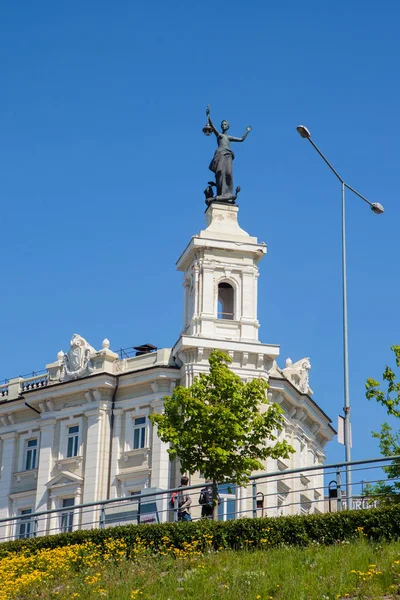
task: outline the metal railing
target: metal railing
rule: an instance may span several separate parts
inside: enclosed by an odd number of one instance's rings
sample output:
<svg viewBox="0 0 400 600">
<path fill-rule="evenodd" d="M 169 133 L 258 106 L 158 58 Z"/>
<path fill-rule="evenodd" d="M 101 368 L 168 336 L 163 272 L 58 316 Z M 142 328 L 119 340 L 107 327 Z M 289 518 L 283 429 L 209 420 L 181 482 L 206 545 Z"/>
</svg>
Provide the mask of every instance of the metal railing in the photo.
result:
<svg viewBox="0 0 400 600">
<path fill-rule="evenodd" d="M 40 369 L 42 370 L 32 371 L 26 374 L 19 375 L 12 378 L 10 377 L 0 381 L 0 388 L 2 384 L 8 384 L 11 379 L 19 379 L 17 378 L 23 379 L 27 379 L 42 375 L 46 375 L 48 371 L 46 370 L 48 369 Z"/>
<path fill-rule="evenodd" d="M 400 455 L 388 458 L 381 457 L 366 460 L 288 469 L 254 475 L 246 486 L 240 487 L 233 484 L 219 484 L 218 520 L 228 520 L 243 517 L 277 516 L 295 514 L 313 514 L 346 509 L 346 489 L 342 482 L 342 476 L 347 467 L 351 468 L 353 476 L 353 509 L 364 509 L 377 505 L 383 498 L 370 494 L 371 487 L 381 481 L 396 483 L 398 479 L 387 479 L 384 469 L 395 461 L 400 462 Z M 179 487 L 166 490 L 156 489 L 145 489 L 130 496 L 51 509 L 29 514 L 24 509 L 23 514 L 0 519 L 0 541 L 4 541 L 69 532 L 81 529 L 105 528 L 125 524 L 139 524 L 178 521 L 181 517 L 177 502 L 172 506 L 171 499 L 183 489 Z M 185 493 L 191 496 L 192 502 L 190 509 L 192 520 L 200 519 L 204 511 L 199 503 L 199 492 L 205 483 L 184 487 Z"/>
</svg>

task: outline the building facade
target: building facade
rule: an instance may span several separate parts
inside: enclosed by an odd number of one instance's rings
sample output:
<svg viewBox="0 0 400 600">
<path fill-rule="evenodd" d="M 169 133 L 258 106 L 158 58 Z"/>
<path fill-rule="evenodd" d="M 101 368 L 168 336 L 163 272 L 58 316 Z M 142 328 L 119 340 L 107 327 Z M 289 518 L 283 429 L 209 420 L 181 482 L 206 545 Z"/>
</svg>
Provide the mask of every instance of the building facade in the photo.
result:
<svg viewBox="0 0 400 600">
<path fill-rule="evenodd" d="M 44 374 L 12 379 L 0 386 L 0 518 L 27 517 L 18 523 L 18 531 L 10 531 L 10 525 L 0 524 L 0 537 L 16 535 L 22 537 L 30 534 L 29 514 L 55 508 L 65 508 L 65 513 L 40 520 L 37 534 L 70 529 L 77 526 L 91 526 L 94 515 L 81 512 L 80 523 L 72 523 L 70 507 L 79 504 L 133 496 L 148 488 L 163 490 L 176 486 L 180 478 L 179 464 L 170 463 L 166 445 L 158 437 L 148 418 L 151 413 L 163 411 L 164 396 L 170 396 L 176 385 L 189 386 L 197 375 L 207 370 L 209 353 L 215 348 L 227 352 L 232 360 L 231 368 L 244 380 L 260 377 L 269 380 L 268 401 L 278 402 L 285 411 L 285 428 L 281 433 L 297 451 L 288 459 L 266 461 L 265 471 L 272 472 L 323 464 L 325 444 L 335 435 L 330 420 L 313 399 L 308 377 L 310 366 L 308 357 L 294 363 L 289 358 L 283 368 L 278 368 L 279 346 L 261 343 L 258 336 L 257 300 L 258 264 L 266 253 L 266 245 L 239 228 L 237 205 L 213 202 L 206 211 L 206 228 L 192 238 L 177 262 L 177 267 L 183 274 L 184 300 L 182 332 L 172 348 L 158 349 L 149 345 L 137 348 L 134 356 L 117 354 L 111 350 L 106 338 L 98 351 L 77 333 L 72 337 L 68 352 L 59 352 L 56 361 L 47 365 Z M 300 479 L 269 482 L 261 490 L 265 498 L 263 513 L 271 515 L 324 511 L 323 482 L 321 472 L 314 471 L 309 477 L 304 474 Z M 234 512 L 245 515 L 251 503 L 245 488 L 221 486 L 220 518 L 229 518 Z M 199 475 L 192 477 L 191 484 L 201 483 Z"/>
</svg>

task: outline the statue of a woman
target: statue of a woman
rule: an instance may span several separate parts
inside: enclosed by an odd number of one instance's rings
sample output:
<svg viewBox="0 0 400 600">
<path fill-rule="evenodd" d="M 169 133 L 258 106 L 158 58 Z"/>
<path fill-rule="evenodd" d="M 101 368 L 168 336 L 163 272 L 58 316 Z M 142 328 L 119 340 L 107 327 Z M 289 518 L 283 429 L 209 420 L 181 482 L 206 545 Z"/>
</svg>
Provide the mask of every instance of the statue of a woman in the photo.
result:
<svg viewBox="0 0 400 600">
<path fill-rule="evenodd" d="M 241 138 L 231 136 L 226 134 L 229 129 L 229 122 L 223 119 L 221 126 L 222 132 L 219 132 L 214 125 L 210 117 L 210 110 L 208 106 L 206 112 L 208 123 L 217 137 L 218 145 L 213 158 L 209 166 L 210 170 L 215 173 L 217 190 L 217 199 L 221 201 L 234 202 L 236 195 L 234 197 L 233 186 L 232 163 L 234 158 L 234 154 L 230 148 L 230 142 L 243 142 L 251 130 L 250 126 L 247 127 L 245 132 Z"/>
</svg>

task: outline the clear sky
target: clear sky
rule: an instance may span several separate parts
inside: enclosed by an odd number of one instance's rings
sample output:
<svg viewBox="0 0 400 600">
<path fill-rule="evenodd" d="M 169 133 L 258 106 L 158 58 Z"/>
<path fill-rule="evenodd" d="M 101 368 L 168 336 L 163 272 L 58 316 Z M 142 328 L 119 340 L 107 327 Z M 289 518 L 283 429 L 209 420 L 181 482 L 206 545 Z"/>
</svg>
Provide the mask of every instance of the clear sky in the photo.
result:
<svg viewBox="0 0 400 600">
<path fill-rule="evenodd" d="M 180 334 L 183 298 L 180 273 L 175 272 L 175 262 L 191 237 L 204 226 L 204 187 L 211 174 L 208 170 L 216 139 L 202 135 L 207 104 L 216 123 L 229 118 L 232 135 L 241 135 L 249 123 L 254 127 L 245 143 L 235 148 L 234 183 L 241 186 L 239 224 L 268 245 L 268 254 L 260 264 L 259 295 L 260 340 L 281 345 L 281 367 L 289 355 L 294 361 L 309 355 L 312 364 L 311 381 L 315 399 L 332 418 L 334 427 L 343 405 L 340 185 L 307 141 L 300 139 L 295 128 L 300 123 L 307 125 L 316 141 L 348 183 L 372 200 L 383 203 L 386 213 L 378 218 L 357 196 L 347 195 L 347 223 L 350 365 L 354 460 L 378 455 L 377 445 L 369 433 L 386 418 L 383 409 L 365 401 L 364 384 L 367 376 L 379 377 L 391 355 L 389 345 L 399 343 L 399 274 L 396 244 L 400 211 L 399 192 L 399 3 L 394 0 L 379 4 L 370 0 L 251 2 L 124 1 L 36 2 L 3 2 L 0 8 L 0 170 L 1 220 L 0 379 L 42 369 L 62 349 L 66 352 L 72 333 L 79 333 L 97 348 L 107 336 L 113 349 L 149 342 L 161 347 L 171 347 Z M 343 459 L 345 450 L 334 441 L 327 446 L 328 462 Z"/>
</svg>

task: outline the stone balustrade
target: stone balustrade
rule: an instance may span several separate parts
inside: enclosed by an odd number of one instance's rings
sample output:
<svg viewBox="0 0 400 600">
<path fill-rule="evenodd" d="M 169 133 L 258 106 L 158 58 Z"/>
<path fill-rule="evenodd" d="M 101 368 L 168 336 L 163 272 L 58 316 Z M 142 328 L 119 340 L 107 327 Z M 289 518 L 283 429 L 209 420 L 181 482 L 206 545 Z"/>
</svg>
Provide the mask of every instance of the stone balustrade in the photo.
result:
<svg viewBox="0 0 400 600">
<path fill-rule="evenodd" d="M 37 389 L 45 387 L 48 385 L 48 373 L 46 372 L 39 375 L 35 375 L 31 377 L 24 378 L 21 382 L 21 393 L 34 389 Z"/>
</svg>

